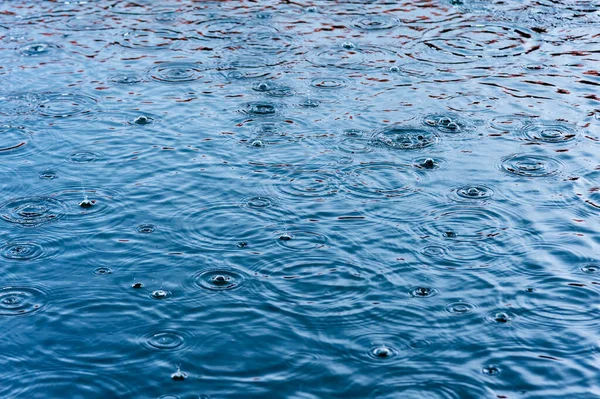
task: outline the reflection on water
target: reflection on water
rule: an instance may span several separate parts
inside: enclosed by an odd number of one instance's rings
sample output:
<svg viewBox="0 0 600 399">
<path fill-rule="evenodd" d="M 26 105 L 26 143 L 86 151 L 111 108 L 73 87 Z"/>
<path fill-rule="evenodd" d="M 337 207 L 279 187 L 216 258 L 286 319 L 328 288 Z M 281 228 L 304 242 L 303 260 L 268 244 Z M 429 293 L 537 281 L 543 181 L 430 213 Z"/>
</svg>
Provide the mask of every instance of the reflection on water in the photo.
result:
<svg viewBox="0 0 600 399">
<path fill-rule="evenodd" d="M 409 2 L 341 0 L 297 2 L 104 0 L 93 2 L 5 2 L 0 11 L 0 173 L 4 195 L 0 203 L 2 278 L 0 286 L 0 321 L 4 334 L 0 394 L 1 398 L 108 397 L 147 398 L 600 398 L 597 370 L 600 357 L 600 222 L 600 74 L 598 67 L 600 16 L 597 2 L 580 0 L 561 2 L 535 1 L 430 0 Z"/>
</svg>

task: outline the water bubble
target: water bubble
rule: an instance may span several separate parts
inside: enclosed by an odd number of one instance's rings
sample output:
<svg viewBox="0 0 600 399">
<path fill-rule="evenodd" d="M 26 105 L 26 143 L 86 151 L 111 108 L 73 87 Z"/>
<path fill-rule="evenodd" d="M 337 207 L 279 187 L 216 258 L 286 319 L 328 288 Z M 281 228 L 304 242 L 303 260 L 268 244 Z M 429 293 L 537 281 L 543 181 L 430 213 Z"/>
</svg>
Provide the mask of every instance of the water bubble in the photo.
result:
<svg viewBox="0 0 600 399">
<path fill-rule="evenodd" d="M 315 6 L 310 6 L 306 8 L 306 12 L 313 13 L 314 13 L 318 12 L 318 8 Z"/>
<path fill-rule="evenodd" d="M 502 158 L 500 166 L 502 170 L 510 174 L 527 177 L 544 177 L 560 174 L 564 168 L 561 162 L 555 159 L 541 155 L 531 154 L 514 154 L 509 156 Z"/>
<path fill-rule="evenodd" d="M 5 287 L 0 289 L 0 316 L 14 316 L 34 313 L 45 307 L 47 300 L 47 293 L 38 288 L 32 287 Z"/>
<path fill-rule="evenodd" d="M 455 114 L 431 114 L 423 117 L 423 123 L 428 126 L 432 127 L 442 132 L 447 133 L 459 133 L 470 129 L 470 124 L 460 116 Z"/>
<path fill-rule="evenodd" d="M 176 372 L 171 375 L 171 379 L 175 380 L 176 381 L 182 381 L 186 379 L 187 378 L 187 374 L 184 372 L 183 372 L 178 368 Z"/>
<path fill-rule="evenodd" d="M 265 143 L 263 141 L 259 140 L 253 140 L 250 145 L 252 146 L 250 147 L 261 148 L 265 147 Z"/>
<path fill-rule="evenodd" d="M 113 273 L 112 269 L 108 267 L 99 267 L 95 269 L 94 270 L 94 274 L 99 275 L 108 275 Z"/>
<path fill-rule="evenodd" d="M 437 143 L 438 137 L 433 133 L 425 130 L 409 127 L 393 126 L 381 130 L 374 134 L 373 139 L 374 143 L 393 149 L 410 150 L 420 149 L 428 147 Z"/>
<path fill-rule="evenodd" d="M 150 297 L 154 299 L 160 300 L 168 298 L 172 295 L 171 294 L 170 292 L 165 290 L 164 290 L 161 289 L 153 291 L 150 295 Z"/>
<path fill-rule="evenodd" d="M 156 231 L 156 226 L 152 224 L 142 224 L 138 226 L 137 225 L 136 231 L 143 234 L 150 234 Z"/>
<path fill-rule="evenodd" d="M 342 47 L 346 49 L 353 49 L 357 46 L 354 43 L 350 42 L 344 42 L 343 44 L 342 42 Z"/>
<path fill-rule="evenodd" d="M 439 164 L 437 161 L 432 158 L 419 158 L 414 161 L 413 165 L 420 169 L 435 169 L 439 168 Z"/>
<path fill-rule="evenodd" d="M 417 286 L 418 287 L 414 287 L 409 290 L 409 294 L 413 297 L 422 298 L 426 298 L 434 296 L 438 293 L 437 289 L 431 287 Z"/>
<path fill-rule="evenodd" d="M 382 345 L 374 347 L 370 351 L 370 353 L 373 358 L 380 359 L 388 359 L 394 356 L 395 355 L 395 351 L 391 348 L 387 346 L 383 345 Z"/>
<path fill-rule="evenodd" d="M 581 268 L 582 271 L 589 274 L 597 273 L 600 269 L 600 267 L 599 266 L 590 264 L 591 265 L 586 265 Z"/>
<path fill-rule="evenodd" d="M 239 242 L 235 245 L 239 248 L 246 248 L 250 245 L 246 242 Z"/>
<path fill-rule="evenodd" d="M 44 255 L 44 250 L 42 246 L 38 244 L 34 243 L 26 242 L 14 242 L 6 245 L 0 249 L 3 257 L 7 259 L 16 260 L 31 260 L 36 259 Z"/>
<path fill-rule="evenodd" d="M 484 374 L 491 375 L 495 375 L 499 374 L 501 370 L 497 366 L 491 365 L 489 365 L 482 368 L 482 373 Z"/>
<path fill-rule="evenodd" d="M 90 200 L 86 198 L 87 199 L 82 200 L 79 204 L 80 207 L 83 208 L 88 209 L 86 208 L 91 208 L 97 202 L 94 200 Z"/>
<path fill-rule="evenodd" d="M 243 284 L 245 277 L 241 271 L 232 268 L 230 269 L 217 269 L 207 270 L 196 273 L 193 277 L 194 284 L 198 287 L 216 291 L 236 289 Z"/>
<path fill-rule="evenodd" d="M 488 316 L 488 320 L 489 320 L 495 323 L 502 324 L 506 324 L 512 321 L 512 320 L 514 316 L 511 314 L 507 312 L 495 312 Z"/>
<path fill-rule="evenodd" d="M 256 84 L 253 87 L 254 90 L 262 92 L 266 92 L 273 89 L 276 85 L 272 83 L 268 82 L 260 82 Z"/>
<path fill-rule="evenodd" d="M 389 70 L 392 73 L 396 73 L 400 72 L 400 68 L 398 66 L 394 65 L 390 67 Z"/>
<path fill-rule="evenodd" d="M 133 120 L 133 122 L 134 124 L 139 125 L 145 125 L 152 124 L 154 121 L 154 119 L 150 117 L 142 115 L 137 117 Z"/>
</svg>

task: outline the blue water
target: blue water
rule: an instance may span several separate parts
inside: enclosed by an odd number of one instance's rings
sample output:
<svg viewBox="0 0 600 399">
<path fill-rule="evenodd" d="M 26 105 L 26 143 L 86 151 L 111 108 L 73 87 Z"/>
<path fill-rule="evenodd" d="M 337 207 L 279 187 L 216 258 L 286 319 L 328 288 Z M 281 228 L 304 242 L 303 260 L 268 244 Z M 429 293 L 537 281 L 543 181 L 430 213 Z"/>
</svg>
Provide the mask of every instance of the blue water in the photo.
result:
<svg viewBox="0 0 600 399">
<path fill-rule="evenodd" d="M 407 2 L 377 1 L 72 1 L 14 1 L 0 3 L 0 261 L 0 398 L 511 398 L 599 398 L 600 392 L 600 7 L 599 1 L 535 1 L 427 0 Z"/>
</svg>

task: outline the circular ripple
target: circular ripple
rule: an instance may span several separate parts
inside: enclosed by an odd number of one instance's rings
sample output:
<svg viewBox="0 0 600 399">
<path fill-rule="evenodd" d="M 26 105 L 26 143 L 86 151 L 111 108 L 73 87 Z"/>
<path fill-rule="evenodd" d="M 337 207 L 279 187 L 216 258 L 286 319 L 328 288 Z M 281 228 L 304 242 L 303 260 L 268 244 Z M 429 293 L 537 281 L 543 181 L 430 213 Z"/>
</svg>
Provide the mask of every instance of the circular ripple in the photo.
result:
<svg viewBox="0 0 600 399">
<path fill-rule="evenodd" d="M 41 309 L 46 306 L 48 293 L 38 288 L 30 287 L 5 287 L 0 290 L 0 316 L 11 316 L 28 314 L 39 311 Z"/>
<path fill-rule="evenodd" d="M 31 372 L 6 375 L 3 380 L 3 385 L 0 389 L 0 396 L 9 398 L 19 399 L 23 398 L 30 399 L 55 398 L 64 397 L 65 392 L 69 392 L 69 396 L 80 398 L 94 398 L 114 396 L 117 391 L 121 395 L 128 396 L 134 394 L 124 385 L 117 382 L 106 375 L 91 373 L 80 370 L 65 370 L 57 369 L 52 371 L 38 370 Z"/>
<path fill-rule="evenodd" d="M 138 226 L 137 225 L 136 231 L 139 233 L 146 234 L 150 234 L 156 231 L 156 226 L 152 224 L 142 224 Z"/>
<path fill-rule="evenodd" d="M 266 232 L 270 225 L 282 217 L 281 213 L 274 207 L 257 209 L 252 209 L 239 206 L 235 204 L 222 204 L 202 208 L 190 207 L 175 215 L 183 228 L 178 232 L 176 237 L 187 246 L 216 250 L 238 250 L 248 247 L 252 248 L 269 241 L 270 235 Z M 247 244 L 241 248 L 237 245 L 242 242 Z"/>
<path fill-rule="evenodd" d="M 246 278 L 245 273 L 233 268 L 225 268 L 221 269 L 213 269 L 201 271 L 197 273 L 192 277 L 194 285 L 200 288 L 216 291 L 219 291 L 235 289 L 241 286 Z"/>
<path fill-rule="evenodd" d="M 144 29 L 126 31 L 126 32 L 122 34 L 122 38 L 115 43 L 126 48 L 148 50 L 157 50 L 174 47 L 174 45 L 181 41 L 182 38 L 180 32 L 164 29 L 160 30 Z"/>
<path fill-rule="evenodd" d="M 283 231 L 279 231 L 275 232 L 275 236 L 279 245 L 287 249 L 299 251 L 307 251 L 326 247 L 327 241 L 328 241 L 326 236 L 320 233 L 308 230 L 300 229 L 293 226 Z"/>
<path fill-rule="evenodd" d="M 460 187 L 452 191 L 452 198 L 458 201 L 462 201 L 466 200 L 470 202 L 470 201 L 485 200 L 490 199 L 494 195 L 494 191 L 490 188 L 485 186 L 479 185 L 469 185 Z"/>
<path fill-rule="evenodd" d="M 28 56 L 42 56 L 51 53 L 59 48 L 52 43 L 40 42 L 32 43 L 20 48 L 18 51 L 21 55 Z"/>
<path fill-rule="evenodd" d="M 545 143 L 561 143 L 573 140 L 578 137 L 578 131 L 576 126 L 571 124 L 560 122 L 545 122 L 538 121 L 525 125 L 523 128 L 519 129 L 519 133 L 523 135 L 526 140 Z"/>
<path fill-rule="evenodd" d="M 40 100 L 38 95 L 33 93 L 25 93 L 21 94 L 0 95 L 0 115 L 11 117 L 18 115 L 24 115 L 33 114 L 37 109 Z"/>
<path fill-rule="evenodd" d="M 347 81 L 342 78 L 330 77 L 321 78 L 313 79 L 310 84 L 313 87 L 319 89 L 336 89 L 343 88 L 347 86 Z"/>
<path fill-rule="evenodd" d="M 357 196 L 370 198 L 403 197 L 417 192 L 416 186 L 419 178 L 412 167 L 398 164 L 388 163 L 376 163 L 372 164 L 365 164 L 354 167 L 346 171 L 343 182 L 348 191 L 352 194 Z"/>
<path fill-rule="evenodd" d="M 78 151 L 70 154 L 68 158 L 69 161 L 75 163 L 87 163 L 94 162 L 103 158 L 103 156 L 101 153 L 88 151 Z"/>
<path fill-rule="evenodd" d="M 367 268 L 352 264 L 330 257 L 302 256 L 304 257 L 280 258 L 259 264 L 255 266 L 257 282 L 253 287 L 257 290 L 255 294 L 265 299 L 274 306 L 283 310 L 298 314 L 307 314 L 317 317 L 345 317 L 360 314 L 372 305 L 365 299 L 369 293 L 371 285 L 369 283 L 373 276 L 372 272 Z"/>
<path fill-rule="evenodd" d="M 336 47 L 318 48 L 310 51 L 306 56 L 307 61 L 315 66 L 357 70 L 368 68 L 377 68 L 375 67 L 387 68 L 397 60 L 398 56 L 393 52 L 378 47 L 360 46 L 351 46 L 344 44 Z"/>
<path fill-rule="evenodd" d="M 240 111 L 243 113 L 254 116 L 269 116 L 274 115 L 278 113 L 278 108 L 275 104 L 268 102 L 252 102 L 244 105 L 244 108 Z"/>
<path fill-rule="evenodd" d="M 456 314 L 460 315 L 468 313 L 471 313 L 476 310 L 476 306 L 470 303 L 466 302 L 455 302 L 448 304 L 445 308 L 448 313 Z"/>
<path fill-rule="evenodd" d="M 368 31 L 377 30 L 383 30 L 390 29 L 398 25 L 398 21 L 396 19 L 384 16 L 372 15 L 368 15 L 357 19 L 353 21 L 353 26 L 359 29 Z"/>
<path fill-rule="evenodd" d="M 256 196 L 252 197 L 242 200 L 242 206 L 254 209 L 259 209 L 272 207 L 275 203 L 275 201 L 269 197 L 263 196 Z"/>
<path fill-rule="evenodd" d="M 282 34 L 278 32 L 249 32 L 244 38 L 240 39 L 239 44 L 242 49 L 261 54 L 281 54 L 299 48 L 293 36 Z"/>
<path fill-rule="evenodd" d="M 111 191 L 106 191 L 102 189 L 89 189 L 75 188 L 73 189 L 67 189 L 53 193 L 50 198 L 58 200 L 66 206 L 65 212 L 68 217 L 72 217 L 78 219 L 83 216 L 88 216 L 99 217 L 114 209 L 116 202 L 120 198 L 119 194 Z"/>
<path fill-rule="evenodd" d="M 500 168 L 504 171 L 510 174 L 527 177 L 545 177 L 560 174 L 564 168 L 563 164 L 559 161 L 555 159 L 541 155 L 529 154 L 515 154 L 502 158 Z"/>
<path fill-rule="evenodd" d="M 201 22 L 198 31 L 201 37 L 199 38 L 214 39 L 231 39 L 241 35 L 245 32 L 247 32 L 245 21 L 234 19 L 222 18 L 224 19 L 214 19 Z"/>
<path fill-rule="evenodd" d="M 57 220 L 66 215 L 67 206 L 58 199 L 45 197 L 25 197 L 12 200 L 4 204 L 0 208 L 0 217 L 5 221 L 25 227 L 36 227 Z"/>
<path fill-rule="evenodd" d="M 99 275 L 108 275 L 113 273 L 112 269 L 108 267 L 99 267 L 95 269 L 94 270 L 94 274 Z"/>
<path fill-rule="evenodd" d="M 10 154 L 25 151 L 29 145 L 30 141 L 33 137 L 33 132 L 32 132 L 25 128 L 20 126 L 4 125 L 0 125 L 0 155 Z"/>
<path fill-rule="evenodd" d="M 150 77 L 156 81 L 168 83 L 181 83 L 194 81 L 200 79 L 205 75 L 201 74 L 203 70 L 199 64 L 189 63 L 167 63 L 165 64 L 161 64 L 156 66 L 150 70 Z"/>
<path fill-rule="evenodd" d="M 446 114 L 437 113 L 435 114 L 429 114 L 423 118 L 423 123 L 427 126 L 433 127 L 439 131 L 444 133 L 457 134 L 462 133 L 471 129 L 471 124 L 459 115 L 450 113 Z"/>
<path fill-rule="evenodd" d="M 94 98 L 89 96 L 78 94 L 49 93 L 40 95 L 40 100 L 38 106 L 38 112 L 43 116 L 59 118 L 71 117 L 71 116 L 90 113 L 97 105 L 98 101 Z"/>
<path fill-rule="evenodd" d="M 337 194 L 340 189 L 340 181 L 338 176 L 329 172 L 316 169 L 317 170 L 296 170 L 283 176 L 276 188 L 285 195 L 293 198 L 295 197 L 314 198 L 330 196 Z"/>
<path fill-rule="evenodd" d="M 130 85 L 144 82 L 144 77 L 139 74 L 131 72 L 122 73 L 109 77 L 109 81 L 114 83 L 126 85 Z"/>
<path fill-rule="evenodd" d="M 31 260 L 36 259 L 43 256 L 45 252 L 42 246 L 38 244 L 29 242 L 13 242 L 7 244 L 0 249 L 3 257 L 7 259 L 16 260 Z"/>
<path fill-rule="evenodd" d="M 525 28 L 496 24 L 468 24 L 464 23 L 439 29 L 429 32 L 424 40 L 417 44 L 410 55 L 417 60 L 434 63 L 447 64 L 456 64 L 474 62 L 480 59 L 493 58 L 513 57 L 532 52 L 538 48 L 537 34 Z"/>
<path fill-rule="evenodd" d="M 376 132 L 372 137 L 372 140 L 374 144 L 383 146 L 394 149 L 409 150 L 419 149 L 428 147 L 437 143 L 438 137 L 432 132 L 418 128 L 398 126 L 392 126 Z"/>
<path fill-rule="evenodd" d="M 499 311 L 494 311 L 490 313 L 486 316 L 486 319 L 489 323 L 501 325 L 509 325 L 515 322 L 517 315 L 511 311 L 507 311 L 497 310 Z"/>
<path fill-rule="evenodd" d="M 523 128 L 528 122 L 530 118 L 518 115 L 501 115 L 490 119 L 489 124 L 492 128 L 502 132 L 511 132 L 516 131 Z"/>
<path fill-rule="evenodd" d="M 176 351 L 184 349 L 186 346 L 186 337 L 177 331 L 167 330 L 160 330 L 162 331 L 150 332 L 144 335 L 141 340 L 145 348 L 154 351 Z"/>
</svg>

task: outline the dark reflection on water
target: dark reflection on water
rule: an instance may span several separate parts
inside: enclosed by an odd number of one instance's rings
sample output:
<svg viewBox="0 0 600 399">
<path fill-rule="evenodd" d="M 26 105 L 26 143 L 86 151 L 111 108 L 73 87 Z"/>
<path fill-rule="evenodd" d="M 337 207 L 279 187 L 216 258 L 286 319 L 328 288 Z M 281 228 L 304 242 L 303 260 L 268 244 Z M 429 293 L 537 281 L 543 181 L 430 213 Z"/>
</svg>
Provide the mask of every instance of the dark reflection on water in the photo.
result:
<svg viewBox="0 0 600 399">
<path fill-rule="evenodd" d="M 600 398 L 598 367 L 600 357 L 600 105 L 598 64 L 600 21 L 597 2 L 430 0 L 401 3 L 389 1 L 183 1 L 117 0 L 89 2 L 5 2 L 0 11 L 0 177 L 4 186 L 0 206 L 0 323 L 3 333 L 0 379 L 1 398 L 266 398 Z"/>
</svg>

